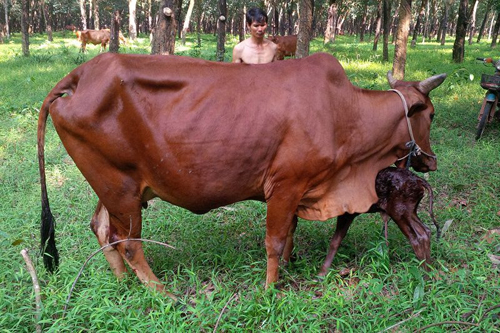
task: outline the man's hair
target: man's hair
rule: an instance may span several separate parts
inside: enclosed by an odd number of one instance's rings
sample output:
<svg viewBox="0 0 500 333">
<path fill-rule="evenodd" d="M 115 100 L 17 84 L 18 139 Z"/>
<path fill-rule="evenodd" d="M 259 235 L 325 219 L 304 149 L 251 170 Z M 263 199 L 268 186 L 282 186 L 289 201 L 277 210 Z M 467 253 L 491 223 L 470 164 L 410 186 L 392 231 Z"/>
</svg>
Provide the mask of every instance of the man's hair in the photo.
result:
<svg viewBox="0 0 500 333">
<path fill-rule="evenodd" d="M 265 11 L 264 11 L 260 8 L 252 8 L 247 11 L 246 16 L 247 25 L 251 25 L 253 22 L 264 23 L 262 22 L 267 23 L 268 21 L 268 17 Z"/>
</svg>

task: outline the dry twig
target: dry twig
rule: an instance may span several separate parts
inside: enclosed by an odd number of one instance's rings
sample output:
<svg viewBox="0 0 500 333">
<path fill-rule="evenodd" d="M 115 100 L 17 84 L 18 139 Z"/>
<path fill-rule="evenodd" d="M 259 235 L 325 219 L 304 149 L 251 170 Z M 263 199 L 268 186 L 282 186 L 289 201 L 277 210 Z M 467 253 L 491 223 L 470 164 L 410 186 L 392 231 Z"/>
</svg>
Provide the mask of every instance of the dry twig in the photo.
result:
<svg viewBox="0 0 500 333">
<path fill-rule="evenodd" d="M 31 275 L 33 286 L 35 294 L 36 306 L 35 320 L 36 324 L 36 333 L 42 332 L 41 327 L 39 323 L 41 316 L 41 305 L 42 307 L 40 292 L 40 286 L 37 277 L 35 269 L 31 260 L 28 253 L 28 249 L 24 249 L 20 252 L 23 257 L 27 267 L 28 271 Z"/>
<path fill-rule="evenodd" d="M 129 241 L 138 241 L 149 242 L 157 244 L 173 249 L 175 249 L 176 248 L 166 243 L 161 242 L 157 241 L 139 238 L 127 238 L 129 239 L 124 239 L 113 242 L 101 247 L 101 248 L 97 250 L 88 257 L 86 261 L 85 261 L 73 283 L 68 296 L 65 304 L 64 309 L 63 318 L 66 313 L 68 305 L 74 289 L 78 280 L 83 272 L 84 269 L 88 263 L 94 256 L 108 247 L 124 242 Z"/>
<path fill-rule="evenodd" d="M 478 327 L 479 325 L 479 323 L 472 323 L 460 321 L 442 321 L 444 322 L 435 323 L 425 326 L 413 332 L 416 333 L 423 331 L 427 329 L 435 326 L 446 325 L 460 325 L 473 326 Z"/>
<path fill-rule="evenodd" d="M 409 317 L 393 325 L 392 325 L 381 331 L 379 333 L 385 332 L 397 327 L 410 320 L 414 318 L 420 314 L 425 308 L 424 308 L 413 314 Z"/>
<path fill-rule="evenodd" d="M 215 326 L 213 332 L 214 333 L 216 332 L 221 318 L 225 310 L 229 304 L 237 295 L 237 293 L 236 293 L 228 300 L 223 308 L 220 313 Z"/>
</svg>

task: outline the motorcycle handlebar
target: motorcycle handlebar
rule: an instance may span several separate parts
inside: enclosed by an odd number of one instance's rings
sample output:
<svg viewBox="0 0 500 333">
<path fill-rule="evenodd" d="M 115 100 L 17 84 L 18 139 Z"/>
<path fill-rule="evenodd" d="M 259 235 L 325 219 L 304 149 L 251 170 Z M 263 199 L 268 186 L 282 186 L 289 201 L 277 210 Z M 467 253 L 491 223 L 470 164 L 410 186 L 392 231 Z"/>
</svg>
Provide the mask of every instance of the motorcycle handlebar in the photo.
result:
<svg viewBox="0 0 500 333">
<path fill-rule="evenodd" d="M 476 60 L 478 60 L 482 61 L 486 63 L 492 63 L 494 62 L 492 58 L 485 58 L 477 57 Z"/>
</svg>

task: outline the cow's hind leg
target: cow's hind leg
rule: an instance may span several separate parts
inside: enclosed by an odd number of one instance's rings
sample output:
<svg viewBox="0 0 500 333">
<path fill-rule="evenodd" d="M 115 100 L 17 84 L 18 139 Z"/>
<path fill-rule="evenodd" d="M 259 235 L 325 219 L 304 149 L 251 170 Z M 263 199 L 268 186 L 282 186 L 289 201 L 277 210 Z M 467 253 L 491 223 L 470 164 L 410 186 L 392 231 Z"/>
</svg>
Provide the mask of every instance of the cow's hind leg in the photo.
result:
<svg viewBox="0 0 500 333">
<path fill-rule="evenodd" d="M 110 233 L 109 242 L 113 242 L 131 239 L 137 239 L 141 238 L 142 221 L 141 212 L 141 202 L 129 197 L 122 197 L 118 200 L 113 200 L 114 204 L 107 207 L 109 212 L 110 222 Z M 131 240 L 121 242 L 116 245 L 117 250 L 140 280 L 142 282 L 150 287 L 160 291 L 175 300 L 178 300 L 173 294 L 166 292 L 163 285 L 156 276 L 151 269 L 145 258 L 141 241 Z"/>
<path fill-rule="evenodd" d="M 327 273 L 342 241 L 347 233 L 350 226 L 357 214 L 349 214 L 345 213 L 347 214 L 342 215 L 337 218 L 337 223 L 335 232 L 330 242 L 329 250 L 326 258 L 318 274 L 320 276 L 326 276 Z"/>
<path fill-rule="evenodd" d="M 282 257 L 283 263 L 285 266 L 289 263 L 291 255 L 292 252 L 294 247 L 293 238 L 295 230 L 296 230 L 297 224 L 298 219 L 296 215 L 295 215 L 292 221 L 292 223 L 288 232 L 286 241 Z"/>
<path fill-rule="evenodd" d="M 96 236 L 101 247 L 107 246 L 102 250 L 105 256 L 110 265 L 113 272 L 118 278 L 122 278 L 127 271 L 124 262 L 120 253 L 116 250 L 114 246 L 108 246 L 110 242 L 109 240 L 110 234 L 109 214 L 107 210 L 104 206 L 101 201 L 99 201 L 94 214 L 92 218 L 90 226 L 92 230 Z"/>
</svg>

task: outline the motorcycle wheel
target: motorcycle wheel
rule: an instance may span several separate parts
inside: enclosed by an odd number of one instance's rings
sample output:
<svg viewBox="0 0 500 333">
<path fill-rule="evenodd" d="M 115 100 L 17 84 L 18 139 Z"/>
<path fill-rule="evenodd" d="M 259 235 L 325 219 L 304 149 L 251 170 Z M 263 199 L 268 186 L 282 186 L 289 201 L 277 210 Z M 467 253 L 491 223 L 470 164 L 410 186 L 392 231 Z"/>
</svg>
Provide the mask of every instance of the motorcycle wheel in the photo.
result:
<svg viewBox="0 0 500 333">
<path fill-rule="evenodd" d="M 476 138 L 474 139 L 478 140 L 480 139 L 483 133 L 493 104 L 492 102 L 487 102 L 484 108 L 482 116 L 477 127 Z"/>
</svg>

